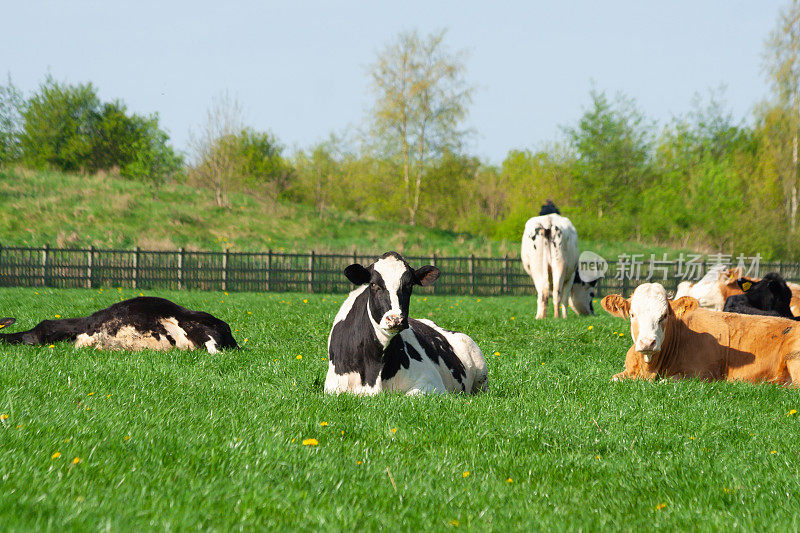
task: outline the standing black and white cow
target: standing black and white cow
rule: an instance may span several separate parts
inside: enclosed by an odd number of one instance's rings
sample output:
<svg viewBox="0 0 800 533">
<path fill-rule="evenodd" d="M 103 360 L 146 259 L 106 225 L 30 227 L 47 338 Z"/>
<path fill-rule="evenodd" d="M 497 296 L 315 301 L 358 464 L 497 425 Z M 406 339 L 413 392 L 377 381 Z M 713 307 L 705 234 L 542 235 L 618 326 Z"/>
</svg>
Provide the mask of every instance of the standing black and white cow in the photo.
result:
<svg viewBox="0 0 800 533">
<path fill-rule="evenodd" d="M 347 278 L 359 287 L 351 292 L 336 315 L 328 340 L 329 364 L 325 385 L 326 393 L 350 392 L 360 394 L 376 394 L 382 391 L 394 390 L 412 394 L 456 392 L 475 393 L 487 389 L 487 366 L 481 350 L 469 336 L 441 328 L 431 321 L 409 318 L 410 299 L 414 285 L 428 286 L 434 283 L 441 273 L 435 266 L 424 266 L 415 270 L 396 252 L 387 252 L 368 267 L 357 264 L 349 265 L 344 272 Z"/>
<path fill-rule="evenodd" d="M 0 335 L 0 341 L 9 344 L 49 344 L 61 341 L 75 341 L 75 348 L 92 347 L 111 350 L 118 349 L 136 351 L 144 349 L 165 350 L 175 348 L 192 350 L 203 346 L 212 354 L 223 348 L 239 348 L 227 323 L 206 312 L 189 310 L 163 298 L 151 297 L 138 297 L 114 304 L 87 317 L 46 320 L 27 331 Z M 0 319 L 0 328 L 15 323 L 13 318 Z"/>
</svg>

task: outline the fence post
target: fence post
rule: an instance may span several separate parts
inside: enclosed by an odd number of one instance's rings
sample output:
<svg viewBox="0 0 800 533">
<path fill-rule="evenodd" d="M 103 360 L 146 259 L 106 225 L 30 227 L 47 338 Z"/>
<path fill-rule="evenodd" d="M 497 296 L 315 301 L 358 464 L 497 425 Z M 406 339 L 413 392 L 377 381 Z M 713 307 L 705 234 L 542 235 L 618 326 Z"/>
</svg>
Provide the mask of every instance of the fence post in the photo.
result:
<svg viewBox="0 0 800 533">
<path fill-rule="evenodd" d="M 45 244 L 42 249 L 41 264 L 42 269 L 41 286 L 47 286 L 48 278 L 48 252 L 49 248 L 48 244 Z"/>
<path fill-rule="evenodd" d="M 437 254 L 433 253 L 431 261 L 431 265 L 436 266 L 436 255 Z M 435 282 L 432 286 L 431 284 L 431 290 L 432 294 L 435 294 L 436 292 L 436 286 Z"/>
<path fill-rule="evenodd" d="M 138 286 L 139 270 L 140 248 L 137 246 L 134 251 L 133 262 L 133 279 L 132 281 L 133 287 L 135 290 Z"/>
<path fill-rule="evenodd" d="M 93 260 L 92 253 L 92 248 L 86 251 L 87 268 L 86 271 L 86 287 L 90 289 L 92 288 L 92 258 Z"/>
<path fill-rule="evenodd" d="M 268 262 L 266 276 L 266 288 L 267 292 L 271 292 L 271 274 L 273 258 L 273 253 L 272 249 L 268 249 Z"/>
<path fill-rule="evenodd" d="M 312 250 L 309 256 L 308 265 L 308 292 L 313 293 L 313 286 L 314 278 L 313 274 L 314 262 L 315 252 Z"/>
<path fill-rule="evenodd" d="M 474 267 L 474 258 L 475 260 L 474 254 L 470 254 L 468 261 L 468 268 L 470 284 L 470 295 L 474 295 L 475 290 Z"/>
<path fill-rule="evenodd" d="M 182 290 L 183 272 L 183 268 L 184 250 L 182 246 L 179 250 L 177 269 L 178 268 L 177 274 L 178 290 Z"/>
<path fill-rule="evenodd" d="M 225 291 L 227 290 L 227 273 L 229 254 L 229 250 L 230 249 L 226 248 L 222 258 L 222 290 Z"/>
<path fill-rule="evenodd" d="M 504 256 L 503 267 L 503 272 L 502 285 L 501 294 L 508 294 L 509 290 L 508 289 L 508 256 L 507 252 Z"/>
</svg>

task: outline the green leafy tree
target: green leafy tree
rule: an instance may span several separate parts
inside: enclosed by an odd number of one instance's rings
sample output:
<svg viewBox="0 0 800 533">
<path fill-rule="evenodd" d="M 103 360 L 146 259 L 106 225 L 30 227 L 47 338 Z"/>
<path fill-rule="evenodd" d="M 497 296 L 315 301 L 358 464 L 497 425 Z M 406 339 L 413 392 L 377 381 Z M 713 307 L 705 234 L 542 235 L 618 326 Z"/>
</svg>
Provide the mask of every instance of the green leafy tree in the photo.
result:
<svg viewBox="0 0 800 533">
<path fill-rule="evenodd" d="M 93 136 L 97 130 L 100 119 L 100 102 L 92 83 L 71 86 L 57 82 L 49 75 L 40 86 L 39 91 L 30 98 L 22 114 L 23 130 L 20 141 L 24 163 L 35 168 L 52 167 L 67 171 L 92 170 Z"/>
<path fill-rule="evenodd" d="M 122 168 L 122 175 L 144 182 L 150 183 L 153 194 L 153 199 L 158 199 L 158 195 L 161 188 L 169 179 L 181 172 L 183 165 L 182 157 L 176 153 L 168 143 L 169 136 L 158 127 L 158 116 L 154 115 L 141 123 L 142 131 L 137 140 L 132 147 L 133 159 Z"/>
<path fill-rule="evenodd" d="M 649 169 L 650 135 L 643 116 L 636 108 L 631 99 L 620 96 L 612 103 L 605 94 L 592 90 L 592 105 L 581 118 L 577 127 L 565 129 L 566 133 L 577 155 L 575 165 L 576 179 L 585 208 L 595 210 L 599 219 L 608 213 L 619 214 L 634 210 L 636 195 L 648 186 Z"/>
<path fill-rule="evenodd" d="M 399 160 L 404 188 L 404 200 L 408 223 L 415 224 L 419 208 L 424 174 L 428 162 L 439 157 L 445 150 L 458 151 L 465 135 L 461 125 L 467 113 L 467 107 L 471 101 L 472 89 L 464 79 L 465 67 L 462 53 L 451 53 L 444 44 L 444 31 L 421 37 L 414 31 L 400 34 L 380 54 L 371 68 L 372 83 L 376 98 L 372 113 L 373 131 L 382 155 Z"/>
</svg>

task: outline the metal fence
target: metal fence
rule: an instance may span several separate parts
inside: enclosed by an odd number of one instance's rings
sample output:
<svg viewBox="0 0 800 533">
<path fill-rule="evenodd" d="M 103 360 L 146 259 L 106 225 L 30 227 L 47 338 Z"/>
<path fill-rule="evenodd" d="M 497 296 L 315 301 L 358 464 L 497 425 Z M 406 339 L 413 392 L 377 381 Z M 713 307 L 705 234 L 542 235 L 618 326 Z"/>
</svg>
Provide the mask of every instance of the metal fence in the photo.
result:
<svg viewBox="0 0 800 533">
<path fill-rule="evenodd" d="M 117 287 L 143 289 L 179 289 L 266 292 L 281 292 L 340 293 L 348 291 L 353 287 L 343 274 L 344 267 L 356 262 L 367 264 L 375 259 L 373 255 L 351 254 L 333 254 L 268 252 L 217 252 L 180 250 L 170 251 L 53 248 L 46 246 L 38 248 L 0 246 L 0 286 L 55 287 Z M 456 295 L 531 295 L 534 291 L 531 278 L 523 271 L 519 257 L 443 257 L 432 256 L 405 256 L 412 266 L 432 264 L 440 268 L 442 275 L 434 286 L 419 289 L 426 293 Z M 608 275 L 598 283 L 599 294 L 617 292 L 627 295 L 640 283 L 649 279 L 650 271 L 646 262 L 633 279 L 626 276 L 616 276 L 617 264 L 610 261 Z M 760 273 L 778 271 L 789 281 L 800 281 L 800 263 L 778 263 L 760 263 Z M 662 283 L 668 291 L 674 291 L 680 279 L 677 265 L 654 272 L 652 280 Z M 703 270 L 712 265 L 702 264 Z"/>
</svg>

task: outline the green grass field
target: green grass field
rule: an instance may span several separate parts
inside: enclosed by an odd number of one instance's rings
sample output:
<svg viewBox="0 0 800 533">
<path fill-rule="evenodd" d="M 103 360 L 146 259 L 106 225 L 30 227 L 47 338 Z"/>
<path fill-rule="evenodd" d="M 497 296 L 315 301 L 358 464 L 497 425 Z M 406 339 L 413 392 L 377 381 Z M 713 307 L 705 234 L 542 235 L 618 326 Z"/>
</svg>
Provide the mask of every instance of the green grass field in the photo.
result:
<svg viewBox="0 0 800 533">
<path fill-rule="evenodd" d="M 630 339 L 626 323 L 604 313 L 592 318 L 534 321 L 534 298 L 414 297 L 411 314 L 472 335 L 489 362 L 490 392 L 481 396 L 407 397 L 390 393 L 378 397 L 328 396 L 323 393 L 327 335 L 342 295 L 183 293 L 158 292 L 185 306 L 207 310 L 230 322 L 243 349 L 214 355 L 203 352 L 101 352 L 59 344 L 53 347 L 2 347 L 0 380 L 0 521 L 4 529 L 141 530 L 229 529 L 344 530 L 651 530 L 797 530 L 800 526 L 800 423 L 798 391 L 774 386 L 690 381 L 610 383 L 609 376 L 621 370 Z M 139 293 L 128 290 L 0 289 L 0 316 L 16 316 L 15 332 L 46 318 L 82 315 Z"/>
</svg>

